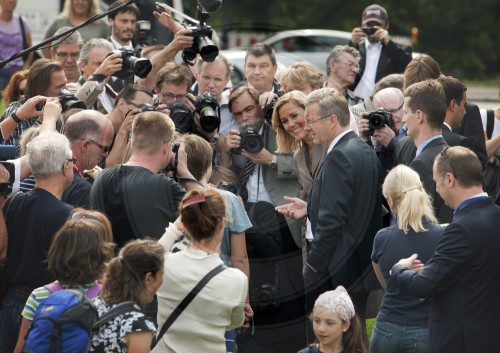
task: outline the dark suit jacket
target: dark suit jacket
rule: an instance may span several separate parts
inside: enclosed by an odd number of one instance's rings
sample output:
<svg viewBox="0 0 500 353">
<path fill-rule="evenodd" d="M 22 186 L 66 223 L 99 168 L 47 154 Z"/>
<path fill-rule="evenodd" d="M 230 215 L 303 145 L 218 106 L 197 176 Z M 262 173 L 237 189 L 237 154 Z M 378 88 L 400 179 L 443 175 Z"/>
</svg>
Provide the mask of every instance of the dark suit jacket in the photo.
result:
<svg viewBox="0 0 500 353">
<path fill-rule="evenodd" d="M 420 272 L 415 272 L 399 265 L 393 266 L 392 277 L 394 284 L 404 292 L 413 294 L 421 298 L 432 297 L 429 332 L 429 353 L 451 352 L 455 353 L 500 352 L 500 342 L 499 338 L 500 328 L 500 266 L 498 266 L 498 257 L 500 253 L 500 207 L 493 205 L 491 199 L 487 198 L 471 203 L 457 211 L 455 218 L 444 232 L 434 255 Z"/>
<path fill-rule="evenodd" d="M 401 164 L 409 165 L 415 157 L 416 152 L 417 148 L 414 144 L 413 140 L 409 135 L 397 142 L 398 143 L 396 149 L 396 164 L 394 165 Z M 442 131 L 442 135 L 444 139 L 449 146 L 461 146 L 466 147 L 470 149 L 475 152 L 480 159 L 480 150 L 477 149 L 477 146 L 472 139 L 461 135 L 455 132 L 455 128 L 452 132 L 446 125 L 443 125 Z"/>
<path fill-rule="evenodd" d="M 403 73 L 407 65 L 412 59 L 412 50 L 411 46 L 405 46 L 390 40 L 387 45 L 383 46 L 379 60 L 376 73 L 375 82 L 379 81 L 382 78 L 390 74 L 397 73 Z M 351 91 L 355 89 L 364 73 L 366 62 L 366 52 L 365 41 L 363 40 L 357 46 L 353 46 L 360 52 L 361 57 L 360 62 L 360 69 L 357 75 L 355 83 L 350 87 Z M 352 43 L 349 44 L 353 47 Z"/>
<path fill-rule="evenodd" d="M 472 104 L 466 103 L 465 107 L 466 113 L 462 121 L 461 125 L 457 128 L 453 129 L 453 132 L 466 137 L 472 139 L 474 144 L 474 148 L 470 148 L 477 154 L 484 170 L 485 165 L 487 161 L 487 156 L 484 133 L 482 122 L 478 106 Z"/>
<path fill-rule="evenodd" d="M 380 186 L 382 179 L 382 173 L 380 163 L 373 149 L 360 139 L 351 131 L 342 137 L 332 150 L 328 153 L 320 171 L 314 180 L 308 203 L 308 215 L 314 236 L 312 247 L 306 262 L 320 272 L 328 273 L 332 287 L 342 284 L 350 292 L 365 292 L 379 287 L 373 281 L 373 272 L 371 266 L 371 251 L 375 234 L 382 227 Z"/>
<path fill-rule="evenodd" d="M 417 157 L 416 156 L 409 166 L 419 174 L 425 190 L 432 197 L 435 214 L 440 223 L 448 223 L 452 220 L 453 212 L 444 202 L 436 191 L 436 186 L 433 177 L 432 169 L 435 157 L 449 145 L 446 142 L 443 138 L 439 138 L 430 142 Z"/>
</svg>

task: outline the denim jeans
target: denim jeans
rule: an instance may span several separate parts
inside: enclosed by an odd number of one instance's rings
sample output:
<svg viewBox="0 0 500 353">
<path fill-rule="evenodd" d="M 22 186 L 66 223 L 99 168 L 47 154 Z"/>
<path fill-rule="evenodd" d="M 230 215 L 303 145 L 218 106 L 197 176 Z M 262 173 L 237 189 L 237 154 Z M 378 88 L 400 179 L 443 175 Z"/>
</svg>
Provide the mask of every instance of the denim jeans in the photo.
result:
<svg viewBox="0 0 500 353">
<path fill-rule="evenodd" d="M 29 296 L 19 294 L 14 288 L 9 288 L 3 301 L 0 313 L 0 353 L 9 353 L 13 351 L 17 342 L 20 328 L 21 317 L 21 313 Z"/>
<path fill-rule="evenodd" d="M 377 321 L 375 325 L 369 346 L 369 353 L 428 353 L 428 327 L 424 326 L 415 326 L 403 325 L 381 321 Z"/>
</svg>

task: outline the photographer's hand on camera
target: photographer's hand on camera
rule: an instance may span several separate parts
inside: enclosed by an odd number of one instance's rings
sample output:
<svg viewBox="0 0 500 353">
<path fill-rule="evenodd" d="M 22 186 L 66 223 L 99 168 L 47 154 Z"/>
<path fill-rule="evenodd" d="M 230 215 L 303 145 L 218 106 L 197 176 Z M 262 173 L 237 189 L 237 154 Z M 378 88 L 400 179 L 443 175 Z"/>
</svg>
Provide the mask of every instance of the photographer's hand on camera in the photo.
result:
<svg viewBox="0 0 500 353">
<path fill-rule="evenodd" d="M 369 141 L 370 137 L 369 134 L 370 128 L 369 123 L 366 117 L 367 117 L 368 113 L 364 112 L 360 114 L 358 121 L 358 125 L 359 137 L 364 141 Z"/>
<path fill-rule="evenodd" d="M 382 44 L 387 45 L 390 40 L 390 38 L 389 34 L 387 30 L 382 28 L 382 27 L 377 26 L 373 26 L 376 30 L 372 37 L 375 41 L 381 42 Z"/>
<path fill-rule="evenodd" d="M 43 113 L 43 109 L 37 109 L 37 107 L 43 107 L 48 97 L 40 96 L 36 96 L 26 100 L 22 106 L 17 109 L 16 114 L 19 119 L 24 120 L 29 118 L 33 118 L 40 117 Z"/>
<path fill-rule="evenodd" d="M 351 41 L 354 46 L 358 46 L 361 41 L 366 38 L 366 35 L 361 28 L 362 27 L 357 27 L 353 29 L 351 35 Z"/>
<path fill-rule="evenodd" d="M 155 106 L 155 111 L 157 111 L 167 115 L 170 117 L 171 112 L 169 108 L 168 110 L 168 105 L 166 104 L 161 103 L 156 105 Z"/>
<path fill-rule="evenodd" d="M 270 92 L 265 92 L 261 94 L 259 98 L 259 105 L 261 109 L 264 109 L 271 104 L 275 103 L 279 97 L 278 96 L 276 93 Z"/>
<path fill-rule="evenodd" d="M 115 52 L 105 58 L 101 64 L 96 70 L 93 74 L 96 75 L 103 75 L 107 78 L 116 72 L 120 71 L 122 67 L 123 62 L 122 55 L 121 53 Z"/>
<path fill-rule="evenodd" d="M 169 45 L 171 45 L 174 50 L 179 51 L 191 47 L 193 44 L 194 38 L 192 35 L 192 30 L 190 29 L 184 29 L 184 28 L 179 31 L 175 33 L 175 37 Z"/>
<path fill-rule="evenodd" d="M 241 154 L 251 160 L 256 164 L 266 165 L 270 165 L 273 160 L 273 154 L 264 148 L 259 152 L 257 153 L 249 153 L 244 150 L 243 150 Z"/>
<path fill-rule="evenodd" d="M 395 138 L 396 136 L 394 132 L 391 128 L 386 125 L 380 129 L 376 129 L 373 135 L 373 138 L 385 147 L 386 147 L 390 144 L 391 140 Z"/>
<path fill-rule="evenodd" d="M 42 131 L 56 131 L 56 124 L 62 111 L 61 105 L 57 97 L 50 97 L 46 99 L 45 105 L 42 112 L 43 113 L 38 119 L 42 124 Z"/>
</svg>

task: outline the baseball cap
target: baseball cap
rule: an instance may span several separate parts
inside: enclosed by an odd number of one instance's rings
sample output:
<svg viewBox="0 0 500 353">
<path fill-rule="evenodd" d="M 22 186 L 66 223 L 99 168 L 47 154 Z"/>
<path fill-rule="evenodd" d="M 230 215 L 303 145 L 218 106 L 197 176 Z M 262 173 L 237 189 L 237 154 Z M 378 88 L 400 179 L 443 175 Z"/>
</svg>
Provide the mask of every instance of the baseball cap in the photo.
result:
<svg viewBox="0 0 500 353">
<path fill-rule="evenodd" d="M 382 25 L 384 25 L 388 23 L 388 16 L 386 10 L 381 6 L 377 4 L 373 4 L 369 6 L 363 11 L 362 18 L 362 25 L 366 25 L 369 22 L 376 22 Z"/>
</svg>

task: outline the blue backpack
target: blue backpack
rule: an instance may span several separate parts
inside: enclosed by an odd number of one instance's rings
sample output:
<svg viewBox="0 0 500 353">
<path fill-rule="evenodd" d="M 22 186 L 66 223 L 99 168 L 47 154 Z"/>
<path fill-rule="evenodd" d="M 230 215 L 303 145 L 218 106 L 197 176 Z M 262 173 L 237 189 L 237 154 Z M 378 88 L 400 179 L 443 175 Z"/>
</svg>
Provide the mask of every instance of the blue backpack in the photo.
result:
<svg viewBox="0 0 500 353">
<path fill-rule="evenodd" d="M 53 293 L 39 304 L 27 335 L 23 352 L 30 353 L 84 353 L 88 351 L 92 331 L 118 315 L 130 310 L 133 303 L 125 302 L 115 307 L 104 315 L 98 320 L 97 310 L 89 298 L 95 297 L 101 289 L 99 285 L 92 286 L 86 294 L 82 291 L 70 289 L 66 290 L 58 290 L 56 286 L 61 286 L 57 284 L 45 286 Z M 54 287 L 57 291 L 53 292 Z"/>
</svg>

